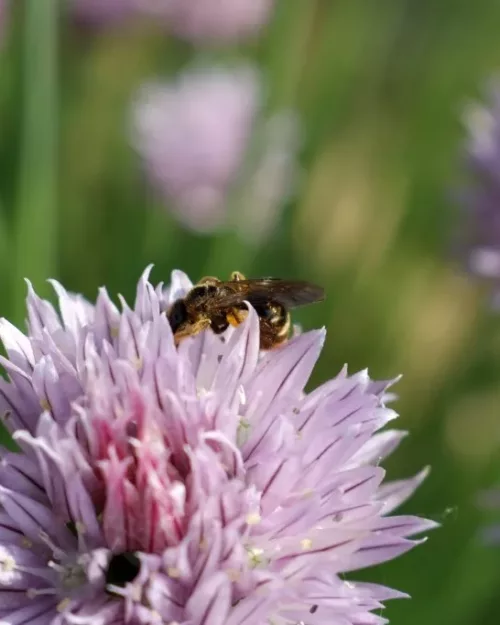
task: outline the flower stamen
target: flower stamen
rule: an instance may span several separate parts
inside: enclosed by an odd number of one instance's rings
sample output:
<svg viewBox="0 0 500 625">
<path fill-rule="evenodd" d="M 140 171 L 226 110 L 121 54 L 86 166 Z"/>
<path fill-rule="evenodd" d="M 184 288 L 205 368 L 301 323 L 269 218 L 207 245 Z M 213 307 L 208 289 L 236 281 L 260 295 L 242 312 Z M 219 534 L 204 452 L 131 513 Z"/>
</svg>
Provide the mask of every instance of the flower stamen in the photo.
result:
<svg viewBox="0 0 500 625">
<path fill-rule="evenodd" d="M 312 544 L 313 546 L 312 540 L 308 538 L 307 538 L 300 540 L 301 548 L 304 550 L 308 550 L 312 549 Z"/>
</svg>

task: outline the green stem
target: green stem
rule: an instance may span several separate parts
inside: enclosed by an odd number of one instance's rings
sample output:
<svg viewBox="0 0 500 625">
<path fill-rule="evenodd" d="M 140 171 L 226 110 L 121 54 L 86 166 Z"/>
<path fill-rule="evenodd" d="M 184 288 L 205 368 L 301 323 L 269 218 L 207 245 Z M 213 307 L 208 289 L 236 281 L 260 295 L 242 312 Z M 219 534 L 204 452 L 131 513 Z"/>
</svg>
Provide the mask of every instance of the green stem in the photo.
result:
<svg viewBox="0 0 500 625">
<path fill-rule="evenodd" d="M 15 230 L 15 246 L 13 269 L 13 295 L 14 319 L 18 322 L 25 318 L 24 307 L 25 287 L 22 278 L 27 277 L 40 289 L 48 278 L 57 275 L 57 116 L 58 74 L 57 67 L 58 31 L 57 27 L 59 7 L 58 0 L 25 0 L 24 11 L 23 42 L 23 87 L 21 152 Z"/>
<path fill-rule="evenodd" d="M 214 238 L 206 261 L 203 267 L 202 275 L 207 276 L 211 275 L 224 279 L 228 279 L 231 272 L 236 270 L 240 271 L 246 275 L 250 274 L 257 252 L 255 246 L 246 243 L 237 236 L 233 231 L 229 231 Z"/>
<path fill-rule="evenodd" d="M 269 81 L 272 86 L 270 97 L 270 108 L 274 109 L 287 108 L 295 105 L 302 75 L 305 70 L 308 55 L 307 48 L 310 42 L 311 33 L 318 8 L 318 0 L 289 0 L 279 4 L 276 17 L 269 39 L 268 61 Z"/>
<path fill-rule="evenodd" d="M 167 213 L 167 209 L 158 201 L 144 205 L 144 214 L 145 224 L 143 238 L 143 250 L 142 254 L 145 262 L 148 263 L 175 256 L 178 251 L 178 246 L 182 237 L 182 232 L 176 220 Z"/>
</svg>

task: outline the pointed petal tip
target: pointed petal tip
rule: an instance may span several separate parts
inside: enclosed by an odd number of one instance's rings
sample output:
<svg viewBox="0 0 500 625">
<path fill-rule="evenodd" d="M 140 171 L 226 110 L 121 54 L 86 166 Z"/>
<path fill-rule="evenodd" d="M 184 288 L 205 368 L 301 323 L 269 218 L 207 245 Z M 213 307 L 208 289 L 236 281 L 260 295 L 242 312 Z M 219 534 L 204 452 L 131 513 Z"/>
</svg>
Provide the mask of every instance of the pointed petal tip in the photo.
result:
<svg viewBox="0 0 500 625">
<path fill-rule="evenodd" d="M 441 523 L 431 519 L 424 519 L 425 528 L 421 531 L 430 531 L 432 530 L 441 528 Z"/>
<path fill-rule="evenodd" d="M 423 544 L 427 542 L 428 541 L 428 537 L 427 536 L 419 539 L 412 539 L 411 541 L 415 547 Z"/>
<path fill-rule="evenodd" d="M 191 281 L 186 273 L 181 270 L 177 269 L 175 269 L 171 271 L 171 282 L 177 281 L 186 282 L 191 282 Z"/>
<path fill-rule="evenodd" d="M 149 278 L 152 271 L 154 267 L 154 263 L 151 263 L 146 266 L 140 277 L 140 282 L 149 282 Z"/>
<path fill-rule="evenodd" d="M 180 270 L 174 269 L 171 273 L 170 282 L 167 286 L 167 290 L 169 294 L 169 298 L 172 299 L 172 296 L 175 300 L 180 297 L 184 297 L 187 292 L 193 287 L 193 284 L 189 278 L 187 274 Z"/>
<path fill-rule="evenodd" d="M 56 279 L 50 278 L 46 280 L 51 286 L 58 297 L 60 299 L 67 296 L 68 294 L 66 290 L 62 284 L 58 281 Z"/>
<path fill-rule="evenodd" d="M 431 472 L 431 467 L 430 465 L 426 465 L 415 477 L 415 479 L 419 481 L 419 483 L 421 483 L 428 477 Z"/>
<path fill-rule="evenodd" d="M 304 337 L 308 336 L 311 343 L 316 343 L 322 348 L 326 339 L 326 329 L 323 325 L 323 327 L 316 329 L 311 330 L 300 335 L 296 340 L 299 340 Z"/>
<path fill-rule="evenodd" d="M 35 295 L 36 295 L 32 282 L 27 278 L 25 276 L 24 280 L 27 287 L 27 290 L 28 296 Z"/>
<path fill-rule="evenodd" d="M 284 343 L 283 347 L 285 348 L 299 345 L 308 350 L 313 349 L 317 350 L 318 357 L 324 345 L 326 333 L 325 328 L 310 330 L 292 338 Z"/>
</svg>

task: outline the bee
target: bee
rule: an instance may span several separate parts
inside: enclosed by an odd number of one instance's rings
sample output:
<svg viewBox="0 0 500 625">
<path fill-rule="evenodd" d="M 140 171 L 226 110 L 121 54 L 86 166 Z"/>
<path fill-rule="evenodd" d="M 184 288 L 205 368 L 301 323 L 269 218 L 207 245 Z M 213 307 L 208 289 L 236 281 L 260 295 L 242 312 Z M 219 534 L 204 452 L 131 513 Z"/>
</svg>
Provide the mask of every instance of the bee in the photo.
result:
<svg viewBox="0 0 500 625">
<path fill-rule="evenodd" d="M 324 291 L 321 287 L 302 281 L 291 281 L 275 278 L 246 279 L 240 272 L 232 272 L 230 281 L 222 281 L 214 277 L 203 278 L 181 299 L 176 300 L 167 312 L 167 317 L 173 332 L 177 346 L 183 338 L 194 335 L 209 328 L 216 334 L 221 334 L 230 326 L 238 326 L 248 316 L 247 301 L 254 308 L 259 318 L 260 326 L 260 348 L 266 351 L 280 345 L 289 337 L 291 322 L 289 309 L 324 300 Z"/>
</svg>

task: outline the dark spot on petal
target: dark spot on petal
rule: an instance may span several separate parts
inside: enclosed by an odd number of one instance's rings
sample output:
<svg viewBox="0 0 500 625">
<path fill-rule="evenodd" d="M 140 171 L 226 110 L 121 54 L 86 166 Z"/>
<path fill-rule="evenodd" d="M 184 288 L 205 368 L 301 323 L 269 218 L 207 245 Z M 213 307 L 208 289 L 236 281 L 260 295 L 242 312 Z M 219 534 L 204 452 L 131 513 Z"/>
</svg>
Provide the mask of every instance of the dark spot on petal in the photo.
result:
<svg viewBox="0 0 500 625">
<path fill-rule="evenodd" d="M 225 344 L 226 340 L 224 336 L 220 336 L 220 340 L 223 344 L 224 342 Z"/>
<path fill-rule="evenodd" d="M 221 354 L 220 353 L 217 357 L 218 364 L 219 362 L 220 364 L 223 358 L 223 355 Z"/>
<path fill-rule="evenodd" d="M 71 520 L 66 523 L 67 530 L 68 529 L 74 537 L 78 537 L 78 533 L 77 529 L 76 522 L 72 520 Z"/>
<path fill-rule="evenodd" d="M 314 605 L 310 608 L 309 612 L 312 614 L 313 614 L 317 611 L 318 607 L 318 605 Z"/>
<path fill-rule="evenodd" d="M 292 409 L 294 410 L 292 410 L 295 415 L 301 414 L 300 413 L 300 409 L 296 407 L 294 408 Z"/>
<path fill-rule="evenodd" d="M 136 554 L 132 552 L 127 551 L 113 555 L 110 560 L 105 575 L 105 580 L 107 585 L 113 585 L 122 588 L 126 586 L 126 584 L 131 582 L 136 578 L 140 571 L 140 560 Z M 110 590 L 108 594 L 113 594 Z"/>
</svg>

